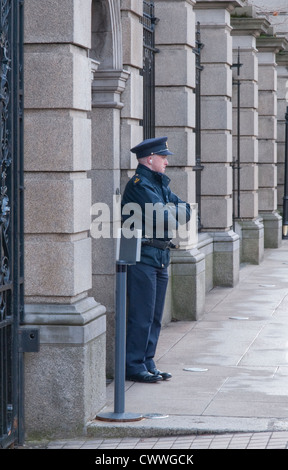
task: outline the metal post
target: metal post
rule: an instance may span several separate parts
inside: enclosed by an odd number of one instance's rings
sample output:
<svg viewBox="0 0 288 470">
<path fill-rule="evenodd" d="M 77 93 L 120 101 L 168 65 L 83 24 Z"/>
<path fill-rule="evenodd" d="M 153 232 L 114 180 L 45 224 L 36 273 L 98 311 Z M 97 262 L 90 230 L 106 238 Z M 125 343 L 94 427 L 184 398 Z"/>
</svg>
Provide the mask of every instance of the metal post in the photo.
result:
<svg viewBox="0 0 288 470">
<path fill-rule="evenodd" d="M 283 208 L 282 223 L 282 239 L 288 239 L 288 193 L 287 195 L 288 187 L 288 107 L 286 108 L 285 119 L 285 155 L 284 166 L 285 170 L 284 185 Z"/>
<path fill-rule="evenodd" d="M 142 414 L 129 413 L 125 413 L 125 368 L 126 346 L 126 296 L 127 274 L 127 262 L 119 260 L 116 264 L 116 323 L 115 346 L 115 369 L 114 392 L 114 412 L 104 412 L 97 415 L 96 418 L 105 421 L 117 421 L 121 422 L 130 421 L 137 421 L 143 418 Z"/>
<path fill-rule="evenodd" d="M 126 322 L 125 320 L 126 314 L 126 291 L 127 269 L 127 265 L 119 261 L 116 265 L 116 310 L 117 314 L 116 317 L 116 328 L 115 361 L 115 378 L 114 389 L 115 393 L 114 400 L 114 413 L 124 413 L 125 407 L 125 360 L 126 330 L 125 326 Z"/>
</svg>

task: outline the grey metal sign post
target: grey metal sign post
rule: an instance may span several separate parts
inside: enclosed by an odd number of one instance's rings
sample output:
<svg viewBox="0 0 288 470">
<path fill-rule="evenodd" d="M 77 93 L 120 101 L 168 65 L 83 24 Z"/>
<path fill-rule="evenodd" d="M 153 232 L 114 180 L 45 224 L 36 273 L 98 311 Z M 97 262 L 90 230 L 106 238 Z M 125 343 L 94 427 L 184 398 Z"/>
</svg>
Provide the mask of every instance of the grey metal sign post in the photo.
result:
<svg viewBox="0 0 288 470">
<path fill-rule="evenodd" d="M 115 343 L 115 368 L 114 391 L 114 412 L 102 412 L 96 416 L 97 419 L 105 421 L 136 421 L 143 418 L 142 414 L 128 413 L 125 412 L 125 368 L 126 346 L 126 299 L 127 277 L 127 266 L 133 264 L 140 260 L 141 240 L 141 231 L 137 230 L 132 238 L 126 238 L 121 230 L 121 235 L 118 239 L 116 267 L 116 320 Z"/>
</svg>

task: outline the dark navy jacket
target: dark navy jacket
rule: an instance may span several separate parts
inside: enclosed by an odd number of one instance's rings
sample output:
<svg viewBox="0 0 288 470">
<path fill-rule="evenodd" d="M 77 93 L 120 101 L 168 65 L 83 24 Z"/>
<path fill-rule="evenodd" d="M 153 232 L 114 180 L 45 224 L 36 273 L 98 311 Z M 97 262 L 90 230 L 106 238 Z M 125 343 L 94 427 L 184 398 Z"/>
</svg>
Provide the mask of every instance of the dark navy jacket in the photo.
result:
<svg viewBox="0 0 288 470">
<path fill-rule="evenodd" d="M 179 224 L 185 224 L 190 220 L 191 212 L 190 205 L 183 201 L 171 191 L 169 187 L 170 179 L 164 174 L 152 171 L 146 166 L 139 164 L 134 175 L 127 184 L 122 199 L 122 221 L 128 225 L 128 219 L 135 219 L 138 226 L 133 228 L 142 228 L 142 239 L 150 238 L 166 241 L 171 240 L 172 236 L 171 226 L 175 230 Z M 169 265 L 170 257 L 170 248 L 162 249 L 142 244 L 141 251 L 141 262 L 152 266 L 165 268 Z M 154 212 L 150 212 L 152 207 Z"/>
</svg>

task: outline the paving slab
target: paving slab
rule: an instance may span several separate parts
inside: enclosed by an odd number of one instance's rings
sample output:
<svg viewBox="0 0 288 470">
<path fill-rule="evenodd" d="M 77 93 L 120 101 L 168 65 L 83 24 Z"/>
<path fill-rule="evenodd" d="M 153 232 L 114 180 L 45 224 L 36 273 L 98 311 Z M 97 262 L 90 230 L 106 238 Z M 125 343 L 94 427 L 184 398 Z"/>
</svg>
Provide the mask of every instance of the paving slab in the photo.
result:
<svg viewBox="0 0 288 470">
<path fill-rule="evenodd" d="M 288 241 L 284 239 L 281 248 L 265 250 L 264 261 L 258 266 L 246 265 L 241 267 L 239 284 L 233 288 L 216 287 L 206 295 L 205 312 L 197 322 L 171 322 L 161 331 L 156 360 L 158 368 L 172 373 L 172 380 L 154 384 L 125 383 L 125 413 L 137 413 L 143 415 L 140 421 L 124 422 L 117 420 L 110 422 L 100 420 L 96 417 L 88 423 L 87 432 L 89 437 L 106 436 L 134 436 L 171 436 L 210 433 L 288 432 Z M 107 387 L 107 403 L 103 411 L 114 412 L 114 382 Z"/>
</svg>

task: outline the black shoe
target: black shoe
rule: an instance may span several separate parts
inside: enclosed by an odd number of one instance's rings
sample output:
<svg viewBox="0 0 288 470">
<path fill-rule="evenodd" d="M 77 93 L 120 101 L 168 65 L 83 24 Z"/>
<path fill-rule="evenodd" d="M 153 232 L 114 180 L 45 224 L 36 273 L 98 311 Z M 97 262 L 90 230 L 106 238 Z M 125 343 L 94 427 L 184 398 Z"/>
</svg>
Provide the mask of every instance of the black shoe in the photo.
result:
<svg viewBox="0 0 288 470">
<path fill-rule="evenodd" d="M 126 375 L 126 380 L 137 382 L 148 383 L 155 383 L 163 379 L 161 375 L 153 374 L 152 374 L 147 371 L 144 371 L 139 373 L 127 376 Z"/>
<path fill-rule="evenodd" d="M 148 371 L 152 374 L 156 376 L 161 376 L 163 380 L 167 380 L 171 378 L 172 376 L 171 374 L 167 372 L 163 372 L 159 370 L 156 368 L 153 369 Z"/>
</svg>

